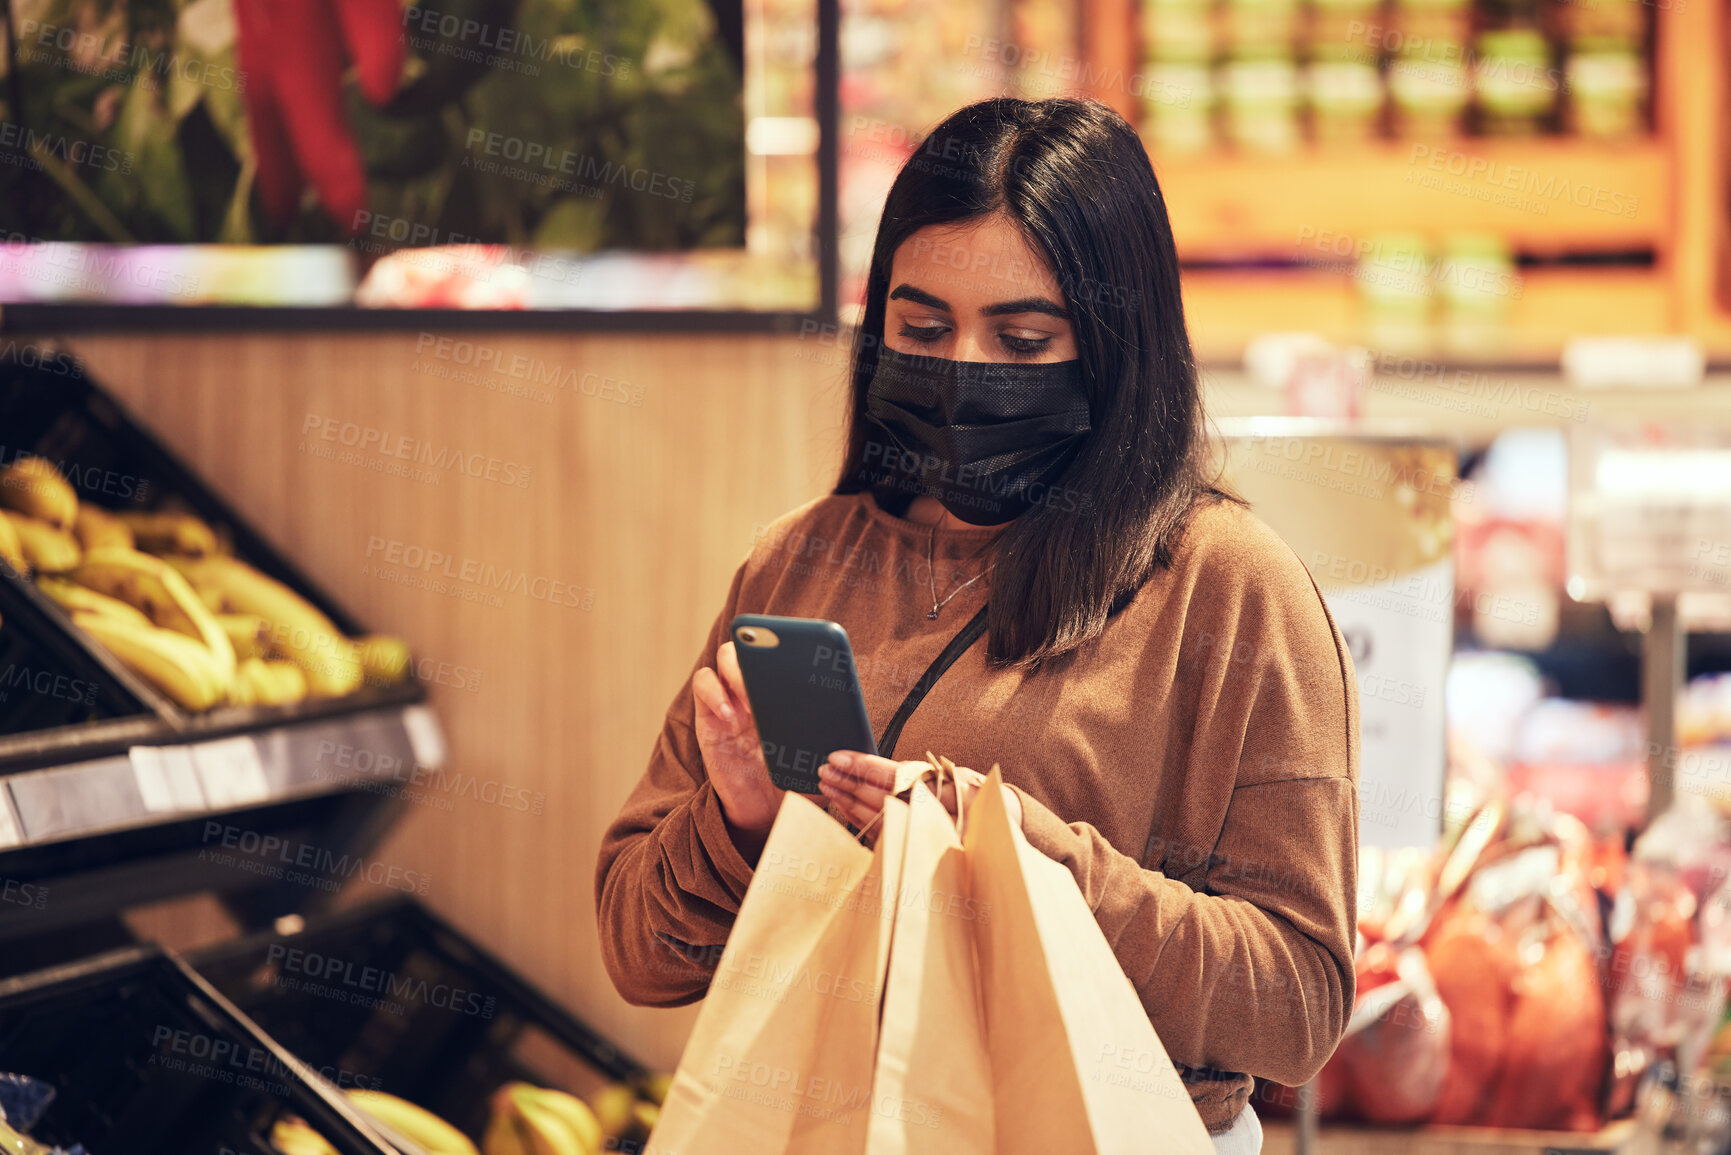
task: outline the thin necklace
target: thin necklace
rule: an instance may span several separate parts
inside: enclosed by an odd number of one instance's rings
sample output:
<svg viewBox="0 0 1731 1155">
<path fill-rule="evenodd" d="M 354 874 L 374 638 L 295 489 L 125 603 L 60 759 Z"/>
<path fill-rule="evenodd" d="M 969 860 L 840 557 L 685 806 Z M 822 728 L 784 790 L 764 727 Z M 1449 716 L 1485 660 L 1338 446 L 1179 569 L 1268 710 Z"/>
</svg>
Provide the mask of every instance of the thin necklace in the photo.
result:
<svg viewBox="0 0 1731 1155">
<path fill-rule="evenodd" d="M 937 619 L 942 608 L 957 595 L 983 577 L 990 571 L 990 565 L 948 594 L 940 602 L 935 583 L 935 535 L 938 524 L 936 520 L 932 524 L 928 542 L 928 575 L 933 601 L 933 605 L 927 615 L 928 621 Z M 982 547 L 982 554 L 986 547 Z"/>
</svg>

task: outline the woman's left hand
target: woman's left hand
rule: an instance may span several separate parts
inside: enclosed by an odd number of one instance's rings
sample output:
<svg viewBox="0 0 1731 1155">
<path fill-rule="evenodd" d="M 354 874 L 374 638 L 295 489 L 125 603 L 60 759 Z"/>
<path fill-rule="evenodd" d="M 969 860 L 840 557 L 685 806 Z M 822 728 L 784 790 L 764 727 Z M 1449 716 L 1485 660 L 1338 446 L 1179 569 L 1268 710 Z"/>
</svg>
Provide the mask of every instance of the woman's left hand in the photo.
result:
<svg viewBox="0 0 1731 1155">
<path fill-rule="evenodd" d="M 820 788 L 824 795 L 834 801 L 856 828 L 864 827 L 878 817 L 886 797 L 895 793 L 895 784 L 900 766 L 909 766 L 917 772 L 929 770 L 930 764 L 922 760 L 903 763 L 879 756 L 853 751 L 835 751 L 819 770 Z M 956 776 L 967 793 L 965 801 L 971 803 L 974 796 L 987 780 L 987 775 L 965 767 L 956 767 Z M 1017 793 L 1006 786 L 1003 796 L 1012 823 L 1019 827 L 1022 819 L 1021 801 Z M 947 780 L 939 799 L 952 816 L 956 813 L 956 789 Z"/>
</svg>

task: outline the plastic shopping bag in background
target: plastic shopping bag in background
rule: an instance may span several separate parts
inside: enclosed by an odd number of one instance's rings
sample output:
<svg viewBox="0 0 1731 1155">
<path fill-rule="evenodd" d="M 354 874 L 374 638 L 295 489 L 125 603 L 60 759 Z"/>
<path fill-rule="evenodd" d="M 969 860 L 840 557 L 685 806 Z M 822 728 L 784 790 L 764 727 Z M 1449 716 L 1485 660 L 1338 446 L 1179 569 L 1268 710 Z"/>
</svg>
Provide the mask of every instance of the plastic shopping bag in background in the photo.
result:
<svg viewBox="0 0 1731 1155">
<path fill-rule="evenodd" d="M 1214 1145 L 1142 1005 L 1068 869 L 1035 850 L 1008 817 L 997 766 L 963 817 L 963 833 L 976 908 L 972 926 L 981 977 L 998 1150 L 1003 1155 L 1161 1151 L 1170 1155 L 1213 1155 Z"/>
<path fill-rule="evenodd" d="M 802 796 L 786 794 L 644 1153 L 724 1155 L 846 1155 L 864 1150 L 883 971 L 894 909 L 883 898 L 896 893 L 907 807 L 891 798 L 874 851 L 860 846 L 834 819 Z"/>
<path fill-rule="evenodd" d="M 1422 950 L 1377 942 L 1361 952 L 1358 962 L 1355 1007 L 1342 1039 L 1319 1080 L 1325 1113 L 1383 1124 L 1417 1123 L 1427 1119 L 1438 1104 L 1449 1069 L 1451 1050 L 1451 1018 L 1434 985 Z"/>
<path fill-rule="evenodd" d="M 952 818 L 922 781 L 911 785 L 905 853 L 901 869 L 870 1108 L 869 1155 L 990 1155 L 995 1150 L 992 1086 L 974 957 L 973 926 L 979 910 L 970 895 L 967 863 Z"/>
<path fill-rule="evenodd" d="M 1600 1124 L 1600 1097 L 1609 1056 L 1604 991 L 1596 962 L 1603 952 L 1596 902 L 1583 877 L 1592 841 L 1577 819 L 1559 814 L 1538 819 L 1517 809 L 1459 893 L 1445 902 L 1422 938 L 1432 975 L 1453 1020 L 1450 1069 L 1433 1122 L 1541 1129 L 1592 1130 Z"/>
</svg>

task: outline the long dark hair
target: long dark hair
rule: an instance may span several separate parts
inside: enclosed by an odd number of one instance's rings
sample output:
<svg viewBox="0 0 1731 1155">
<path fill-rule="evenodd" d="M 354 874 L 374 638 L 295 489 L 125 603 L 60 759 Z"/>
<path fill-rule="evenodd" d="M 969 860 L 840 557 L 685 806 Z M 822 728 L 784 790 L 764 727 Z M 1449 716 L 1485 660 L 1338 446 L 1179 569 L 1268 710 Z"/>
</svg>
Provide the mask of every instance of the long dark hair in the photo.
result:
<svg viewBox="0 0 1731 1155">
<path fill-rule="evenodd" d="M 1200 497 L 1230 496 L 1204 481 L 1202 408 L 1196 367 L 1183 316 L 1177 257 L 1165 207 L 1149 157 L 1132 127 L 1112 109 L 1093 100 L 997 98 L 963 107 L 935 128 L 904 165 L 889 192 L 873 251 L 862 320 L 854 341 L 848 446 L 834 494 L 882 490 L 863 460 L 870 427 L 865 401 L 883 341 L 892 260 L 901 243 L 924 227 L 956 224 L 1002 211 L 1017 222 L 1031 246 L 1043 254 L 1064 295 L 1089 392 L 1092 431 L 1055 485 L 1080 496 L 1087 513 L 1074 513 L 1074 502 L 1037 504 L 994 539 L 987 656 L 993 663 L 1029 668 L 1093 639 L 1154 571 L 1168 565 L 1190 510 Z"/>
</svg>

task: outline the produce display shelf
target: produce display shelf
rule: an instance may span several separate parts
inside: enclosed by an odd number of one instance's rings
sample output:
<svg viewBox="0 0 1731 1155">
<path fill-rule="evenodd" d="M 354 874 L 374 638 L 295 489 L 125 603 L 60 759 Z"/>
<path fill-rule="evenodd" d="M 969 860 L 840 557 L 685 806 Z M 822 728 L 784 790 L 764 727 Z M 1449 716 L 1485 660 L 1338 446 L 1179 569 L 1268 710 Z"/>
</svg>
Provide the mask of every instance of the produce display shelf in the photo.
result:
<svg viewBox="0 0 1731 1155">
<path fill-rule="evenodd" d="M 443 737 L 429 707 L 418 705 L 392 710 L 378 710 L 229 735 L 198 742 L 133 745 L 121 754 L 0 777 L 0 850 L 122 831 L 135 826 L 260 805 L 338 789 L 363 781 L 408 782 L 418 771 L 437 770 L 444 762 Z"/>
<path fill-rule="evenodd" d="M 30 582 L 0 565 L 0 637 L 33 650 L 37 664 L 51 664 L 57 673 L 97 687 L 90 699 L 51 693 L 0 693 L 0 771 L 60 765 L 116 754 L 139 742 L 168 743 L 275 727 L 310 718 L 328 718 L 424 702 L 426 687 L 412 672 L 397 685 L 366 684 L 351 694 L 280 705 L 225 705 L 197 714 L 185 710 L 132 673 L 72 623 L 68 614 Z M 93 380 L 75 357 L 49 344 L 37 343 L 27 361 L 18 353 L 0 354 L 0 464 L 9 464 L 25 453 L 41 456 L 60 468 L 82 501 L 109 509 L 146 512 L 172 508 L 196 515 L 214 530 L 238 558 L 299 594 L 347 636 L 364 634 L 359 623 L 258 532 L 205 481 Z M 0 681 L 22 666 L 18 658 L 0 665 Z"/>
<path fill-rule="evenodd" d="M 1324 1122 L 1319 1126 L 1310 1155 L 1380 1155 L 1397 1151 L 1407 1155 L 1598 1155 L 1629 1150 L 1638 1128 L 1634 1119 L 1622 1119 L 1593 1132 L 1536 1131 L 1504 1128 L 1426 1125 L 1410 1128 L 1351 1126 Z M 1297 1126 L 1289 1122 L 1264 1120 L 1263 1155 L 1297 1155 Z"/>
<path fill-rule="evenodd" d="M 307 696 L 274 704 L 218 704 L 201 712 L 184 708 L 91 636 L 38 582 L 0 564 L 0 944 L 0 974 L 13 974 L 130 941 L 120 911 L 201 891 L 217 895 L 245 931 L 254 931 L 284 913 L 325 909 L 360 864 L 388 875 L 380 885 L 401 889 L 408 871 L 369 858 L 393 817 L 444 765 L 444 742 L 412 663 L 319 696 L 306 655 L 280 650 L 263 656 L 295 657 L 307 675 Z M 289 609 L 283 620 L 260 617 L 281 630 L 322 614 L 318 628 L 356 639 L 368 632 L 87 373 L 82 363 L 50 342 L 0 350 L 0 467 L 33 455 L 51 463 L 83 508 L 121 513 L 190 515 L 203 523 L 202 538 L 180 554 L 230 554 L 299 597 L 276 593 Z"/>
<path fill-rule="evenodd" d="M 1337 237 L 1350 244 L 1379 232 L 1494 232 L 1522 253 L 1659 251 L 1667 244 L 1672 229 L 1672 162 L 1664 142 L 1656 138 L 1604 143 L 1567 139 L 1465 138 L 1434 142 L 1379 141 L 1359 146 L 1308 147 L 1289 155 L 1210 154 L 1192 157 L 1152 154 L 1181 260 L 1272 258 L 1328 260 L 1352 253 L 1333 248 Z"/>
<path fill-rule="evenodd" d="M 319 909 L 356 874 L 395 890 L 414 886 L 413 878 L 371 878 L 381 866 L 367 854 L 402 807 L 404 791 L 436 785 L 445 759 L 442 733 L 429 707 L 417 706 L 323 719 L 195 743 L 135 746 L 117 755 L 0 777 L 0 942 L 25 938 L 53 943 L 57 931 L 111 917 L 121 908 L 202 890 L 226 896 L 253 926 L 290 911 Z M 20 969 L 0 947 L 0 975 Z"/>
<path fill-rule="evenodd" d="M 476 943 L 409 896 L 403 895 L 316 918 L 285 920 L 280 929 L 213 946 L 190 956 L 189 962 L 264 1031 L 308 1063 L 376 1080 L 380 1088 L 428 1107 L 471 1136 L 479 1136 L 488 1119 L 490 1092 L 507 1081 L 520 1080 L 586 1095 L 605 1082 L 634 1082 L 648 1073 L 645 1067 Z"/>
<path fill-rule="evenodd" d="M 136 947 L 0 982 L 0 1069 L 44 1080 L 57 1089 L 55 1098 L 32 1134 L 37 1140 L 67 1146 L 80 1142 L 93 1152 L 124 1151 L 134 1155 L 231 1152 L 235 1155 L 275 1155 L 267 1138 L 274 1123 L 288 1112 L 300 1116 L 340 1155 L 393 1155 L 393 1149 L 375 1138 L 333 1088 L 333 1078 L 309 1068 L 260 1029 L 192 969 L 157 947 Z"/>
<path fill-rule="evenodd" d="M 1641 268 L 1542 268 L 1520 270 L 1521 294 L 1508 300 L 1504 341 L 1461 349 L 1448 348 L 1441 305 L 1435 320 L 1436 342 L 1428 348 L 1377 351 L 1454 364 L 1528 364 L 1555 367 L 1568 340 L 1584 333 L 1655 334 L 1675 332 L 1669 286 L 1660 272 Z M 1202 268 L 1186 270 L 1183 276 L 1184 305 L 1198 358 L 1215 363 L 1239 362 L 1249 341 L 1264 332 L 1311 331 L 1339 344 L 1363 344 L 1376 349 L 1359 286 L 1350 272 L 1312 268 L 1227 270 Z M 1731 326 L 1707 347 L 1710 357 L 1731 356 Z"/>
</svg>

